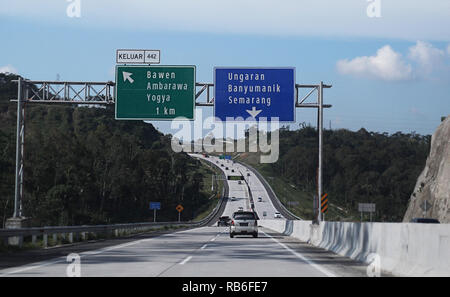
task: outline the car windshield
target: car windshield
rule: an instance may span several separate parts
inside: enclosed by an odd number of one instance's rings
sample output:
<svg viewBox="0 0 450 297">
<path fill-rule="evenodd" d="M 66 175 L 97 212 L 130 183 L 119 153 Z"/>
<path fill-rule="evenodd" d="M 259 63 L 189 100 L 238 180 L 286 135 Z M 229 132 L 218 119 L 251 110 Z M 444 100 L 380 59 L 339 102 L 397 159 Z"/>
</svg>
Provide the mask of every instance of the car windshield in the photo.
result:
<svg viewBox="0 0 450 297">
<path fill-rule="evenodd" d="M 234 215 L 234 219 L 237 220 L 255 220 L 255 217 L 254 213 L 237 213 L 235 214 Z"/>
<path fill-rule="evenodd" d="M 229 220 L 229 217 L 220 217 L 219 219 L 223 221 Z"/>
</svg>

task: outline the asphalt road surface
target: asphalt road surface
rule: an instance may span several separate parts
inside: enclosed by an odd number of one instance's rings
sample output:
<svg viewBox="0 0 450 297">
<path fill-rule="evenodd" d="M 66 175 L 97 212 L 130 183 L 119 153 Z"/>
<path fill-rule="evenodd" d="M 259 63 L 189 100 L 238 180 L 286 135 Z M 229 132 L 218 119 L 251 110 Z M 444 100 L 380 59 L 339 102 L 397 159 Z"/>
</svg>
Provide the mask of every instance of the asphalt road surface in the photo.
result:
<svg viewBox="0 0 450 297">
<path fill-rule="evenodd" d="M 80 253 L 80 270 L 81 276 L 146 276 L 153 277 L 164 276 L 168 277 L 183 276 L 195 277 L 220 276 L 246 277 L 253 276 L 275 276 L 279 277 L 306 276 L 320 277 L 333 276 L 365 276 L 365 266 L 351 260 L 333 254 L 324 250 L 315 248 L 291 238 L 272 233 L 267 230 L 261 229 L 258 238 L 244 237 L 229 238 L 228 227 L 203 227 L 150 238 L 142 239 L 118 245 Z M 26 276 L 65 277 L 68 264 L 65 256 L 36 263 L 0 270 L 0 276 Z"/>
<path fill-rule="evenodd" d="M 133 240 L 123 243 L 92 250 L 81 249 L 77 252 L 77 246 L 71 248 L 71 252 L 79 253 L 81 276 L 103 276 L 200 277 L 249 277 L 268 276 L 282 277 L 305 276 L 319 277 L 346 276 L 366 276 L 366 266 L 357 262 L 309 245 L 260 227 L 259 237 L 241 236 L 229 238 L 228 227 L 209 226 Z M 252 173 L 249 177 L 244 166 L 210 157 L 208 161 L 217 163 L 228 175 L 239 175 L 240 171 L 248 182 L 255 200 L 255 208 L 261 219 L 273 219 L 274 208 L 261 183 Z M 65 277 L 69 264 L 65 256 L 25 265 L 0 270 L 0 276 L 40 276 Z M 235 201 L 228 200 L 223 215 L 232 215 L 240 206 L 245 210 L 250 209 L 250 194 L 245 182 L 229 181 L 229 197 L 236 197 Z M 220 162 L 225 162 L 230 170 L 220 166 Z M 264 202 L 257 202 L 257 197 L 262 197 Z M 263 211 L 267 212 L 267 217 L 262 216 Z"/>
<path fill-rule="evenodd" d="M 243 210 L 251 210 L 250 194 L 247 185 L 248 183 L 253 198 L 255 209 L 260 219 L 274 219 L 274 215 L 277 211 L 270 200 L 269 196 L 260 180 L 250 171 L 244 166 L 231 160 L 220 160 L 219 158 L 212 156 L 206 158 L 198 154 L 191 154 L 193 156 L 215 164 L 223 170 L 226 176 L 242 176 L 245 178 L 240 182 L 236 180 L 228 180 L 229 190 L 229 199 L 226 205 L 223 215 L 226 216 L 230 216 L 237 211 L 239 207 L 243 207 Z M 258 202 L 258 197 L 262 197 L 262 201 Z M 230 198 L 235 197 L 234 201 Z"/>
</svg>

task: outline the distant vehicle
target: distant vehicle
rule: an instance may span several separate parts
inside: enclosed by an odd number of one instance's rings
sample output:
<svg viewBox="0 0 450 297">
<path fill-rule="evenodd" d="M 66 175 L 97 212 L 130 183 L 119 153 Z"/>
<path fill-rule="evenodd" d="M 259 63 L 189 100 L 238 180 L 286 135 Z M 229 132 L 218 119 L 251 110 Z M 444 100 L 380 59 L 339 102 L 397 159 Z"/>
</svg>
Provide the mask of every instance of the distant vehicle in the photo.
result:
<svg viewBox="0 0 450 297">
<path fill-rule="evenodd" d="M 263 211 L 263 217 L 266 217 L 267 216 L 267 212 L 265 211 Z"/>
<path fill-rule="evenodd" d="M 423 223 L 436 224 L 440 224 L 439 220 L 431 218 L 414 218 L 409 222 L 414 223 Z"/>
<path fill-rule="evenodd" d="M 254 238 L 258 237 L 258 227 L 257 222 L 258 218 L 256 213 L 247 211 L 245 212 L 235 212 L 232 217 L 230 228 L 230 238 L 232 238 L 236 235 L 240 235 L 244 234 L 247 235 L 252 235 Z"/>
<path fill-rule="evenodd" d="M 231 221 L 231 218 L 228 216 L 223 216 L 221 217 L 220 217 L 218 222 L 217 225 L 218 226 L 229 226 Z"/>
<path fill-rule="evenodd" d="M 241 212 L 244 210 L 243 207 L 238 207 L 238 211 Z"/>
<path fill-rule="evenodd" d="M 247 173 L 247 176 L 250 176 L 250 173 Z"/>
<path fill-rule="evenodd" d="M 234 172 L 235 172 L 233 168 L 231 171 Z"/>
<path fill-rule="evenodd" d="M 274 214 L 274 218 L 281 218 L 281 214 L 279 212 L 275 212 Z"/>
<path fill-rule="evenodd" d="M 234 197 L 231 197 L 231 201 L 236 201 L 236 197 L 232 196 Z"/>
<path fill-rule="evenodd" d="M 208 154 L 204 154 L 202 155 L 206 158 L 209 158 L 209 155 Z"/>
<path fill-rule="evenodd" d="M 227 167 L 224 168 L 227 170 L 229 170 L 229 168 Z"/>
<path fill-rule="evenodd" d="M 242 184 L 242 181 L 240 180 L 239 179 L 238 184 Z"/>
<path fill-rule="evenodd" d="M 224 164 L 221 164 L 221 167 L 224 167 Z"/>
<path fill-rule="evenodd" d="M 262 202 L 262 200 L 263 202 L 262 197 L 258 197 L 258 202 Z"/>
</svg>

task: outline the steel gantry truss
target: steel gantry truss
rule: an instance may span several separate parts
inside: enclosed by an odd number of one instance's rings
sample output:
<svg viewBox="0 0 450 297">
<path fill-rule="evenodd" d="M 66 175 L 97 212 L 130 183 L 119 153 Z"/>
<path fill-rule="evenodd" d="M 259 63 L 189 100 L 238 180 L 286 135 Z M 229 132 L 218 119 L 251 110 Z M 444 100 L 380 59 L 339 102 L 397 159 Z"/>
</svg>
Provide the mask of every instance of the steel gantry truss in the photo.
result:
<svg viewBox="0 0 450 297">
<path fill-rule="evenodd" d="M 76 104 L 80 103 L 85 104 L 114 104 L 114 101 L 112 89 L 116 83 L 112 82 L 69 82 L 47 81 L 34 81 L 22 80 L 22 83 L 25 84 L 25 95 L 23 99 L 27 103 L 65 103 Z"/>
<path fill-rule="evenodd" d="M 25 80 L 20 77 L 16 81 L 18 84 L 18 92 L 17 99 L 11 101 L 17 102 L 17 122 L 16 155 L 15 198 L 13 219 L 23 217 L 22 205 L 24 172 L 24 165 L 25 115 L 25 105 L 31 103 L 54 104 L 106 105 L 115 104 L 114 91 L 115 83 L 111 81 L 105 82 L 81 82 L 37 81 Z M 322 83 L 312 85 L 295 84 L 295 108 L 316 108 L 318 112 L 317 116 L 318 120 L 318 180 L 317 199 L 323 196 L 322 179 L 322 172 L 323 162 L 322 158 L 323 136 L 323 108 L 331 108 L 331 105 L 323 103 L 323 89 L 333 87 L 330 85 L 326 85 Z M 195 106 L 204 107 L 214 107 L 214 102 L 213 92 L 214 83 L 208 83 L 196 82 Z M 317 215 L 317 222 L 321 221 L 321 216 L 320 203 L 315 203 L 316 207 L 315 212 Z M 317 94 L 317 100 L 312 102 L 307 102 L 315 91 Z M 305 89 L 305 96 L 301 93 Z M 304 96 L 300 100 L 300 94 Z"/>
</svg>

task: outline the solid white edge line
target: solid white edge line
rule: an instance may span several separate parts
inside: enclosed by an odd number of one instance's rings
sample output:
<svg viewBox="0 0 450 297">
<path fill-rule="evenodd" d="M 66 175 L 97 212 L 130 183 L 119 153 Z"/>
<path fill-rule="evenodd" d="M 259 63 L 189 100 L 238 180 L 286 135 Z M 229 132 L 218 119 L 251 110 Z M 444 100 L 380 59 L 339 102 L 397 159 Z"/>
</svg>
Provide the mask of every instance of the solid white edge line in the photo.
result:
<svg viewBox="0 0 450 297">
<path fill-rule="evenodd" d="M 19 273 L 38 268 L 48 266 L 54 264 L 60 263 L 66 260 L 66 256 L 65 256 L 61 258 L 57 258 L 58 260 L 47 261 L 37 262 L 32 264 L 20 266 L 18 267 L 23 267 L 9 272 L 0 273 L 0 277 L 6 277 L 6 276 Z M 8 268 L 7 268 L 3 270 L 8 270 Z M 10 268 L 13 269 L 15 268 Z"/>
<path fill-rule="evenodd" d="M 65 261 L 67 256 L 63 256 L 48 260 L 27 264 L 17 267 L 13 267 L 0 270 L 0 278 L 9 275 L 16 274 L 27 271 L 47 266 L 54 264 L 60 264 L 58 263 L 69 264 Z M 120 248 L 131 246 L 133 245 L 169 235 L 168 233 L 164 235 L 150 238 L 142 239 L 137 240 L 122 244 L 120 244 L 86 252 L 80 253 L 80 258 L 83 257 L 96 255 L 101 254 L 105 252 L 114 250 Z M 182 233 L 187 232 L 193 230 L 191 229 L 189 230 L 184 230 L 171 233 L 169 234 L 172 235 L 178 233 Z M 15 271 L 14 268 L 18 268 Z M 7 272 L 1 272 L 5 270 Z M 7 270 L 12 270 L 8 272 Z"/>
<path fill-rule="evenodd" d="M 310 265 L 324 274 L 329 277 L 337 277 L 335 274 L 324 268 L 316 264 L 310 260 L 309 260 L 302 255 L 293 250 L 275 238 L 267 234 L 263 231 L 261 230 L 262 233 L 266 236 L 274 241 L 297 257 L 301 259 Z"/>
<path fill-rule="evenodd" d="M 188 262 L 188 261 L 192 259 L 193 256 L 188 256 L 188 257 L 183 260 L 183 261 L 179 263 L 179 265 L 183 265 Z"/>
</svg>

